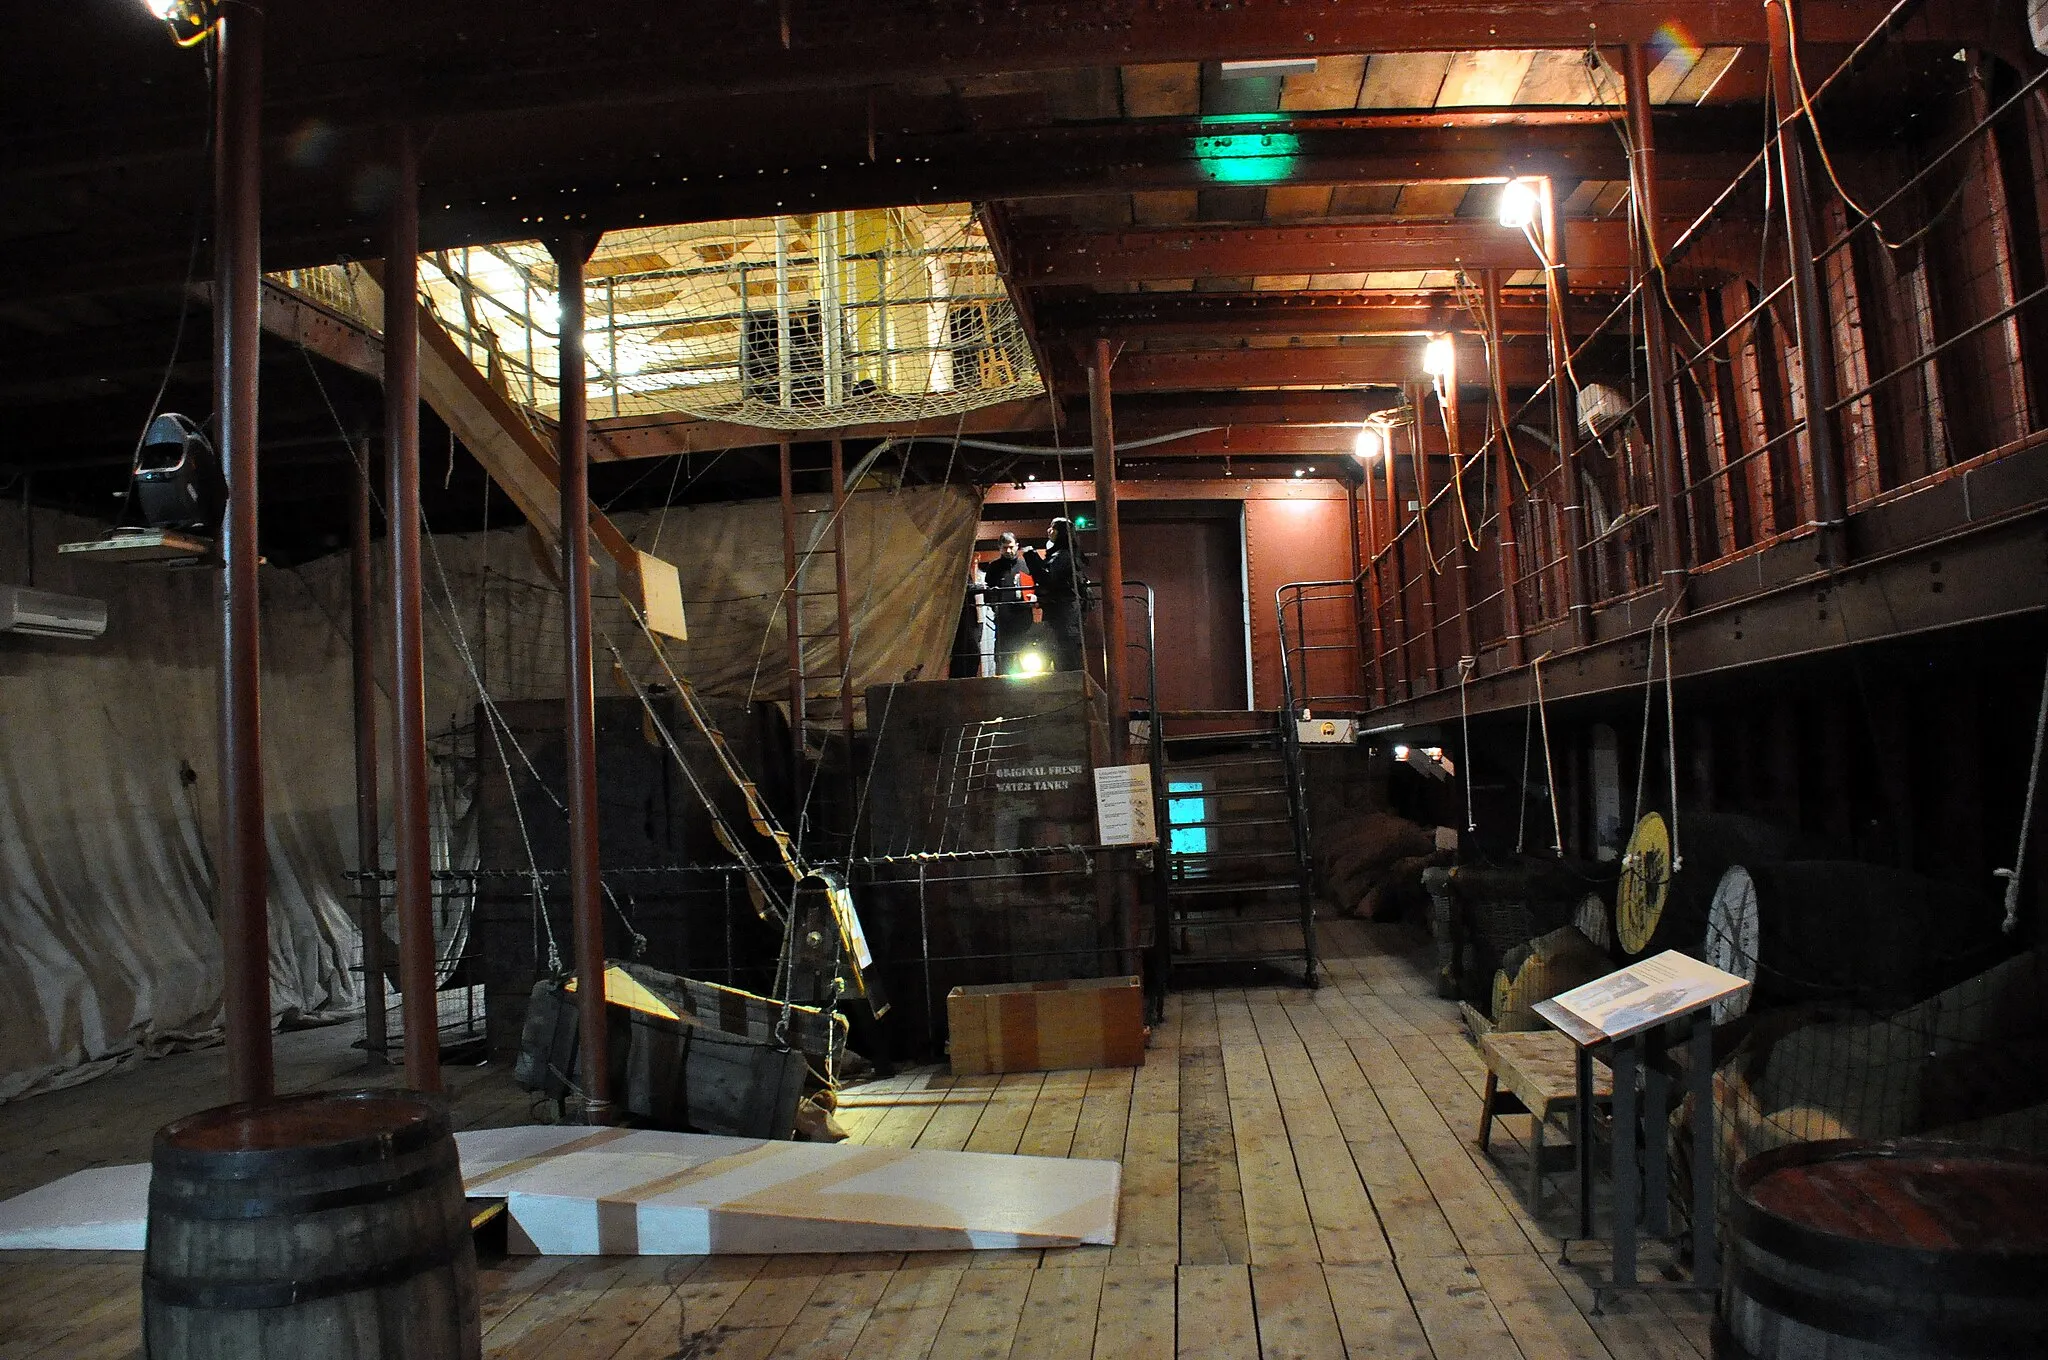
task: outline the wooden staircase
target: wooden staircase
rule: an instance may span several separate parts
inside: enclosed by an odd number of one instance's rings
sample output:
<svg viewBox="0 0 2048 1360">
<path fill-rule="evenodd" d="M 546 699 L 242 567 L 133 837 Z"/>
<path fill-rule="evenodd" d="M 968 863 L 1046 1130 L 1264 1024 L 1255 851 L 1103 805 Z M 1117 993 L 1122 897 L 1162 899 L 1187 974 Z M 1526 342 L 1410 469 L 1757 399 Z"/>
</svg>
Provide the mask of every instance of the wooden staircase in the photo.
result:
<svg viewBox="0 0 2048 1360">
<path fill-rule="evenodd" d="M 1227 965 L 1298 965 L 1304 986 L 1319 985 L 1313 896 L 1298 766 L 1277 711 L 1226 714 L 1160 714 L 1167 821 L 1166 921 L 1173 969 L 1181 971 Z"/>
</svg>

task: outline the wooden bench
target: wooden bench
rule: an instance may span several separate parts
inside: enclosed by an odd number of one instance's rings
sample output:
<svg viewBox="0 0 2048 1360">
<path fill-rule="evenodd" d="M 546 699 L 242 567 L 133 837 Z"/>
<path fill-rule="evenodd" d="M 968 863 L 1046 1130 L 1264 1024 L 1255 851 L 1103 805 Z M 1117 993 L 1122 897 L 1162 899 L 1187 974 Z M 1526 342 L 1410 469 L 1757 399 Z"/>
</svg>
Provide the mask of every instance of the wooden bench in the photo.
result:
<svg viewBox="0 0 2048 1360">
<path fill-rule="evenodd" d="M 1532 1116 L 1532 1137 L 1529 1155 L 1528 1205 L 1531 1215 L 1540 1213 L 1543 1175 L 1546 1169 L 1545 1126 L 1554 1112 L 1569 1117 L 1574 1144 L 1588 1132 L 1577 1127 L 1576 1046 L 1562 1033 L 1548 1029 L 1540 1031 L 1496 1031 L 1483 1035 L 1478 1044 L 1487 1069 L 1478 1139 L 1482 1152 L 1488 1149 L 1492 1121 L 1498 1114 L 1527 1113 Z M 1593 1066 L 1595 1108 L 1612 1102 L 1612 1074 L 1598 1062 Z"/>
</svg>

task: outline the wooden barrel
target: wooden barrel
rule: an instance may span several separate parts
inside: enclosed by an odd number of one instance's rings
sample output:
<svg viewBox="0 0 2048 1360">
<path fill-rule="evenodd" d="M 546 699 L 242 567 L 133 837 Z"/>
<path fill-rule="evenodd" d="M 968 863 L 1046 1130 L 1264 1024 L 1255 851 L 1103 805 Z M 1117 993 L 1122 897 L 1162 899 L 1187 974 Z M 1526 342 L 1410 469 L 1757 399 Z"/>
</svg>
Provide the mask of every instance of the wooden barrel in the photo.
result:
<svg viewBox="0 0 2048 1360">
<path fill-rule="evenodd" d="M 1737 1169 L 1725 1284 L 1715 1328 L 1714 1355 L 1721 1360 L 1948 1360 L 1952 1357 L 2037 1357 L 2048 1355 L 2048 1219 L 2039 1210 L 2048 1200 L 2048 1158 L 1964 1144 L 1923 1141 L 1834 1140 L 1793 1145 L 1754 1157 Z"/>
<path fill-rule="evenodd" d="M 424 1099 L 399 1092 L 324 1093 L 209 1110 L 165 1126 L 154 1139 L 143 1285 L 145 1355 L 154 1360 L 474 1360 L 480 1353 L 476 1260 L 455 1146 L 446 1117 Z"/>
</svg>

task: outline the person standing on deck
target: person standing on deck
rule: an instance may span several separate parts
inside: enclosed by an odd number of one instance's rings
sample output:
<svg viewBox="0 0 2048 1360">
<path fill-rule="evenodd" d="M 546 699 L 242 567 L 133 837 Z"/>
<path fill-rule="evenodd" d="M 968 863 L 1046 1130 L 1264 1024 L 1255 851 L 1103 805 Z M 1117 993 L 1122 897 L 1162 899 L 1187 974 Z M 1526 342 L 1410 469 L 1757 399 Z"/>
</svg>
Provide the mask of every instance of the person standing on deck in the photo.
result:
<svg viewBox="0 0 2048 1360">
<path fill-rule="evenodd" d="M 995 674 L 1010 675 L 1034 621 L 1032 598 L 1034 579 L 1014 533 L 1004 532 L 999 543 L 999 555 L 983 566 L 984 602 L 993 608 Z"/>
<path fill-rule="evenodd" d="M 1034 552 L 1025 555 L 1026 566 L 1037 585 L 1038 602 L 1054 649 L 1053 669 L 1077 671 L 1085 668 L 1082 619 L 1087 603 L 1085 560 L 1075 539 L 1073 522 L 1063 517 L 1052 521 L 1044 555 Z"/>
</svg>

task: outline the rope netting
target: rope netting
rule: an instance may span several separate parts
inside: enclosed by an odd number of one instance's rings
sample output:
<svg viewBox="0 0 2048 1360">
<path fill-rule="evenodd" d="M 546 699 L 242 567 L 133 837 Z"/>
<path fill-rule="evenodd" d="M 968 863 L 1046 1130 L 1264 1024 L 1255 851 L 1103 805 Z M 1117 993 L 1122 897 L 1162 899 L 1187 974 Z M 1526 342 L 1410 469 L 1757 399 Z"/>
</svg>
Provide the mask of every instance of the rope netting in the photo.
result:
<svg viewBox="0 0 2048 1360">
<path fill-rule="evenodd" d="M 1022 325 L 1002 282 L 982 223 L 969 204 L 840 212 L 616 231 L 604 235 L 586 268 L 586 333 L 590 413 L 595 417 L 680 413 L 768 428 L 797 430 L 948 416 L 1044 391 Z M 543 242 L 529 241 L 431 252 L 421 259 L 421 292 L 434 315 L 503 394 L 530 409 L 553 416 L 559 406 L 560 305 L 556 264 Z M 292 272 L 283 282 L 345 312 L 353 312 L 343 266 Z"/>
</svg>

